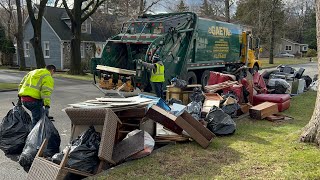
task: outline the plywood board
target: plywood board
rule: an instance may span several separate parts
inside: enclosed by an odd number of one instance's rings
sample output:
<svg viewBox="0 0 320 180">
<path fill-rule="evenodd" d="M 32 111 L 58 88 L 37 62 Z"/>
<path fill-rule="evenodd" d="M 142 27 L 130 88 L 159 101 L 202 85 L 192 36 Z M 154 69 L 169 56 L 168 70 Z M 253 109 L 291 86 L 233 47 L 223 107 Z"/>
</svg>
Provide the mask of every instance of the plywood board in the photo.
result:
<svg viewBox="0 0 320 180">
<path fill-rule="evenodd" d="M 143 150 L 144 150 L 144 131 L 141 131 L 136 134 L 125 139 L 120 142 L 114 147 L 114 151 L 112 157 L 113 161 L 116 163 L 118 163 Z"/>
<path fill-rule="evenodd" d="M 117 68 L 108 66 L 97 65 L 96 69 L 106 71 L 120 74 L 129 75 L 136 75 L 136 71 L 135 71 L 124 69 Z"/>
<path fill-rule="evenodd" d="M 267 102 L 263 102 L 265 103 L 260 104 L 249 109 L 250 117 L 254 119 L 263 119 L 270 115 L 278 113 L 278 107 L 276 103 Z"/>
</svg>

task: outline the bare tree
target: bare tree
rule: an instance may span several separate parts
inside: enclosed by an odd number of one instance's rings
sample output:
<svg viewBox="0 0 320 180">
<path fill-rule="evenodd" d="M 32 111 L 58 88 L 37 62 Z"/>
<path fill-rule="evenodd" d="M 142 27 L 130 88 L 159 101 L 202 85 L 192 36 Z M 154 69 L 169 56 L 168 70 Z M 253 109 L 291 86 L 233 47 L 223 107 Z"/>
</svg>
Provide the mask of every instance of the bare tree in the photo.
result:
<svg viewBox="0 0 320 180">
<path fill-rule="evenodd" d="M 17 47 L 19 59 L 19 62 L 20 70 L 24 70 L 26 69 L 26 65 L 24 56 L 23 41 L 23 29 L 22 24 L 23 24 L 21 8 L 21 0 L 16 0 L 17 16 L 18 27 L 18 31 L 15 35 L 17 40 Z"/>
<path fill-rule="evenodd" d="M 38 7 L 34 7 L 31 0 L 26 0 L 28 13 L 29 14 L 29 18 L 33 28 L 34 35 L 32 39 L 30 41 L 33 47 L 36 60 L 37 68 L 42 68 L 46 66 L 44 59 L 41 42 L 41 34 L 42 28 L 41 30 L 42 25 L 42 21 L 46 5 L 48 1 L 49 0 L 41 0 L 39 5 Z"/>
<path fill-rule="evenodd" d="M 318 90 L 317 95 L 314 111 L 312 116 L 309 122 L 304 128 L 304 129 L 300 137 L 300 141 L 302 142 L 306 142 L 315 143 L 319 146 L 320 146 L 320 90 Z M 320 46 L 320 0 L 316 0 L 316 14 L 317 34 L 317 43 L 318 47 Z M 319 47 L 318 50 L 318 73 L 320 73 L 319 62 L 320 64 L 320 49 Z"/>
<path fill-rule="evenodd" d="M 81 68 L 81 54 L 80 50 L 81 40 L 81 24 L 92 15 L 105 0 L 74 0 L 73 3 L 73 7 L 70 11 L 70 8 L 69 8 L 66 0 L 63 0 L 62 2 L 71 21 L 71 30 L 73 37 L 72 35 L 71 42 L 71 64 L 69 73 L 72 74 L 83 74 L 83 72 Z M 84 2 L 87 2 L 86 6 L 82 9 Z"/>
</svg>

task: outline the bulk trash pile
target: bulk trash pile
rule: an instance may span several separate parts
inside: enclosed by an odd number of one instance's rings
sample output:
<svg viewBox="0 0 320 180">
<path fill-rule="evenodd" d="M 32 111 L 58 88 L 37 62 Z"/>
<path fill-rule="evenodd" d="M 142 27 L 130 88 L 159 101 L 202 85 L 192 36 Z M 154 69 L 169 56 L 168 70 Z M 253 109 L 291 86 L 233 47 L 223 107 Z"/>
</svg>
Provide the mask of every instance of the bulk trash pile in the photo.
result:
<svg viewBox="0 0 320 180">
<path fill-rule="evenodd" d="M 23 167 L 27 169 L 29 169 L 40 147 L 46 138 L 48 140 L 48 144 L 43 153 L 45 157 L 52 157 L 54 154 L 59 152 L 60 145 L 61 141 L 60 136 L 57 130 L 54 126 L 53 124 L 46 114 L 44 112 L 40 120 L 38 121 L 29 134 L 26 140 L 26 143 L 21 154 L 19 158 L 19 164 Z"/>
<path fill-rule="evenodd" d="M 60 152 L 60 137 L 58 131 L 45 114 L 31 131 L 30 126 L 30 118 L 21 105 L 14 106 L 3 120 L 0 127 L 0 147 L 7 153 L 21 153 L 19 163 L 26 169 L 31 166 L 28 175 L 28 179 L 63 179 L 71 175 L 78 175 L 82 177 L 92 176 L 102 171 L 126 162 L 151 155 L 155 150 L 165 145 L 193 141 L 206 149 L 216 135 L 221 136 L 231 135 L 237 133 L 236 124 L 238 120 L 247 117 L 254 119 L 266 119 L 270 121 L 285 120 L 290 119 L 278 113 L 290 108 L 290 96 L 299 94 L 310 88 L 312 89 L 317 84 L 317 80 L 312 80 L 307 76 L 303 76 L 304 69 L 296 70 L 286 66 L 280 66 L 275 70 L 261 74 L 257 72 L 246 77 L 215 72 L 210 72 L 207 86 L 197 85 L 187 85 L 185 81 L 176 78 L 172 80 L 172 84 L 167 86 L 166 96 L 165 100 L 157 97 L 143 94 L 131 97 L 103 97 L 70 104 L 64 111 L 68 116 L 71 122 L 71 134 L 69 144 Z M 10 135 L 18 141 L 8 141 Z"/>
</svg>

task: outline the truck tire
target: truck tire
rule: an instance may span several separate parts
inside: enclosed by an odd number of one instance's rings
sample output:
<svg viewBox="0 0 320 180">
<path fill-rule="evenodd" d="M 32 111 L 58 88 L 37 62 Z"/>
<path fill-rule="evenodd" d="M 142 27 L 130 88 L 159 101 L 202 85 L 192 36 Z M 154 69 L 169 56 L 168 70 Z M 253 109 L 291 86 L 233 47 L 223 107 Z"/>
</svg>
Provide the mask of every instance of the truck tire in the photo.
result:
<svg viewBox="0 0 320 180">
<path fill-rule="evenodd" d="M 201 80 L 201 84 L 203 88 L 207 85 L 210 74 L 210 71 L 209 70 L 205 70 L 202 75 Z"/>
<path fill-rule="evenodd" d="M 253 68 L 250 69 L 250 72 L 253 76 L 254 73 L 259 71 L 259 67 L 256 63 L 253 67 Z"/>
<path fill-rule="evenodd" d="M 186 80 L 188 84 L 197 84 L 197 76 L 196 75 L 193 71 L 189 71 L 187 74 L 187 79 Z"/>
</svg>

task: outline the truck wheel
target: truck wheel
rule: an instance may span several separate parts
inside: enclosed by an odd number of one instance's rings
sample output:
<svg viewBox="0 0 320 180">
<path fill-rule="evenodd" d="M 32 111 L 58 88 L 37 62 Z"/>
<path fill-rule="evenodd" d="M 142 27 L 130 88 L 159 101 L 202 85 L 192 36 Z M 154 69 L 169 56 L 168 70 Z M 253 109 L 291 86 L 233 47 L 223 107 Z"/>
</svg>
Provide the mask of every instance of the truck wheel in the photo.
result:
<svg viewBox="0 0 320 180">
<path fill-rule="evenodd" d="M 202 75 L 201 79 L 201 83 L 202 87 L 205 87 L 207 85 L 210 74 L 210 71 L 209 70 L 205 70 Z"/>
<path fill-rule="evenodd" d="M 253 67 L 253 68 L 250 69 L 250 72 L 253 76 L 254 73 L 259 71 L 259 66 L 255 64 Z"/>
<path fill-rule="evenodd" d="M 188 84 L 197 84 L 197 78 L 196 74 L 192 71 L 189 71 L 187 74 L 187 80 Z"/>
</svg>

